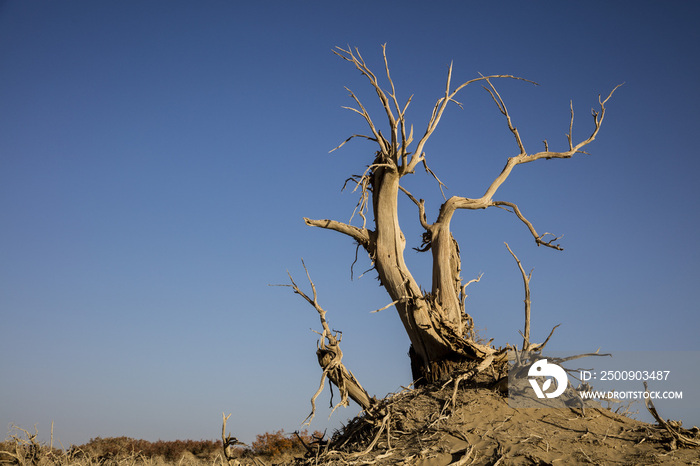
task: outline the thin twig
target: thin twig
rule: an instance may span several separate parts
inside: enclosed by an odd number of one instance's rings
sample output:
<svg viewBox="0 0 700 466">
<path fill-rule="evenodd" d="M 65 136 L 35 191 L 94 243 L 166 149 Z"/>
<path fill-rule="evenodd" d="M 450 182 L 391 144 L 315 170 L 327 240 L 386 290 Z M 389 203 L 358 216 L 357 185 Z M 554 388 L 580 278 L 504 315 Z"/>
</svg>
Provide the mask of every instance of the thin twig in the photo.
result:
<svg viewBox="0 0 700 466">
<path fill-rule="evenodd" d="M 528 351 L 530 347 L 530 328 L 531 306 L 530 290 L 529 283 L 534 269 L 527 275 L 519 259 L 511 249 L 506 241 L 505 245 L 516 262 L 521 273 L 523 279 L 525 291 L 525 297 L 524 301 L 525 309 L 525 321 L 523 339 L 523 351 Z"/>
<path fill-rule="evenodd" d="M 553 244 L 553 242 L 562 238 L 564 236 L 555 236 L 548 232 L 541 235 L 539 235 L 530 221 L 525 218 L 516 204 L 504 201 L 494 201 L 492 205 L 514 213 L 528 228 L 535 240 L 538 246 L 541 245 L 562 251 L 564 249 L 558 244 Z M 553 236 L 553 239 L 546 241 L 543 239 L 549 235 Z M 504 208 L 503 206 L 511 207 L 512 211 Z"/>
</svg>

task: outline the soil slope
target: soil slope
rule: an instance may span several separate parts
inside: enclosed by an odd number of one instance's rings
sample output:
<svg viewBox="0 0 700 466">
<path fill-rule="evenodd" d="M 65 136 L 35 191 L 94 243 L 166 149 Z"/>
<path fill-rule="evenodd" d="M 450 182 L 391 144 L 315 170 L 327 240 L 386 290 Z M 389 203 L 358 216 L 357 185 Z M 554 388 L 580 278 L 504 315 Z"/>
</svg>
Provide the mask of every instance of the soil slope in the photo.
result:
<svg viewBox="0 0 700 466">
<path fill-rule="evenodd" d="M 308 456 L 288 464 L 311 464 L 342 465 L 355 464 L 440 466 L 453 465 L 548 465 L 588 464 L 610 465 L 669 464 L 700 464 L 700 448 L 677 448 L 668 432 L 657 426 L 631 419 L 602 408 L 586 409 L 516 409 L 509 407 L 505 398 L 495 391 L 485 388 L 461 388 L 455 393 L 453 383 L 442 387 L 424 388 L 405 391 L 383 400 L 372 416 L 364 415 L 354 419 L 325 444 L 312 446 Z M 689 432 L 697 437 L 698 433 L 696 428 Z"/>
</svg>

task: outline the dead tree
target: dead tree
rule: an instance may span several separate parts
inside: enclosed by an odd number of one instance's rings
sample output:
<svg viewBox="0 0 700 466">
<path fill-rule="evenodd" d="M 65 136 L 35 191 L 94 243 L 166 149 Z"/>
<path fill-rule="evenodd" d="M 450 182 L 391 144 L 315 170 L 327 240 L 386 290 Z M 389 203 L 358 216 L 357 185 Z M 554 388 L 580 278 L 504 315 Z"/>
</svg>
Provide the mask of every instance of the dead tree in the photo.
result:
<svg viewBox="0 0 700 466">
<path fill-rule="evenodd" d="M 537 245 L 562 250 L 557 237 L 549 233 L 540 234 L 515 203 L 496 199 L 497 192 L 517 165 L 545 159 L 565 159 L 584 152 L 583 148 L 594 141 L 601 127 L 606 111 L 605 105 L 617 87 L 604 99 L 598 98 L 599 110 L 592 110 L 593 130 L 586 139 L 576 143 L 572 136 L 574 112 L 572 104 L 567 146 L 561 151 L 551 151 L 546 140 L 542 152 L 528 153 L 503 99 L 494 85 L 497 79 L 511 79 L 532 82 L 512 75 L 482 75 L 453 87 L 451 64 L 448 70 L 444 93 L 436 102 L 425 130 L 416 142 L 412 125 L 408 125 L 405 117 L 411 98 L 402 106 L 397 99 L 394 84 L 390 74 L 384 45 L 383 50 L 386 90 L 380 83 L 380 79 L 367 65 L 358 50 L 337 48 L 334 53 L 351 64 L 366 78 L 380 100 L 389 131 L 384 134 L 355 93 L 346 87 L 356 106 L 347 108 L 361 116 L 367 125 L 369 133 L 352 135 L 336 148 L 355 138 L 363 138 L 376 143 L 377 149 L 363 174 L 350 177 L 360 195 L 356 212 L 362 220 L 362 226 L 326 219 L 303 219 L 307 225 L 336 231 L 350 237 L 366 251 L 402 322 L 411 342 L 410 352 L 414 379 L 429 382 L 442 380 L 466 360 L 478 365 L 486 360 L 501 361 L 506 360 L 506 351 L 476 341 L 472 317 L 465 310 L 465 287 L 472 281 L 463 285 L 459 247 L 451 232 L 450 224 L 456 210 L 473 210 L 497 207 L 513 213 L 528 229 Z M 424 200 L 418 200 L 400 184 L 402 177 L 413 174 L 420 164 L 442 187 L 442 183 L 427 165 L 425 147 L 450 103 L 460 104 L 455 99 L 457 92 L 478 82 L 491 97 L 504 118 L 517 146 L 517 154 L 509 157 L 502 171 L 495 177 L 481 197 L 475 198 L 453 196 L 443 201 L 436 219 L 431 224 L 426 217 Z M 432 285 L 429 293 L 422 290 L 404 261 L 405 238 L 400 226 L 397 205 L 399 195 L 406 195 L 417 207 L 418 219 L 423 229 L 423 250 L 432 252 Z M 528 334 L 524 344 L 530 344 Z"/>
</svg>

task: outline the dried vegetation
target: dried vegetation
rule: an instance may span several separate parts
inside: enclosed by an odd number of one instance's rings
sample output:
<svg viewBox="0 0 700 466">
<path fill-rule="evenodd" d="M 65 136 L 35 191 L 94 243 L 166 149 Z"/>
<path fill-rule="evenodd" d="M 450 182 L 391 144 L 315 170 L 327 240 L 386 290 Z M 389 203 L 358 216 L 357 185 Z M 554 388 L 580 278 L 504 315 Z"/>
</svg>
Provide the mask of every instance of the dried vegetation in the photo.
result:
<svg viewBox="0 0 700 466">
<path fill-rule="evenodd" d="M 228 444 L 226 449 L 222 449 L 222 442 L 217 440 L 192 440 L 158 441 L 154 442 L 126 437 L 94 438 L 84 445 L 57 448 L 53 440 L 53 428 L 50 442 L 46 444 L 39 441 L 36 426 L 33 432 L 13 425 L 7 439 L 0 443 L 0 465 L 67 466 L 153 466 L 164 465 L 195 466 L 237 464 L 263 464 L 282 463 L 303 455 L 306 451 L 303 445 L 312 443 L 315 438 L 321 438 L 322 434 L 318 432 L 310 435 L 305 431 L 287 435 L 281 430 L 259 434 L 250 446 L 234 441 L 235 445 Z"/>
</svg>

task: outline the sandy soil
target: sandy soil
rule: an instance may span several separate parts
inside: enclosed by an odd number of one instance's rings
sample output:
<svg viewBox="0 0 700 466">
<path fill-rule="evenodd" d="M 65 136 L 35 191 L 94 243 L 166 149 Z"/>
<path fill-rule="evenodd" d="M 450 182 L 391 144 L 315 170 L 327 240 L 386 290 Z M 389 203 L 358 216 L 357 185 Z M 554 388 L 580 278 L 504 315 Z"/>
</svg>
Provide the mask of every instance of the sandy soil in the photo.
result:
<svg viewBox="0 0 700 466">
<path fill-rule="evenodd" d="M 438 466 L 455 465 L 555 465 L 582 464 L 617 465 L 661 464 L 700 464 L 700 448 L 677 448 L 666 431 L 656 426 L 631 419 L 602 408 L 590 409 L 516 409 L 509 407 L 505 398 L 495 391 L 485 388 L 467 388 L 454 392 L 452 383 L 443 387 L 424 388 L 402 392 L 384 400 L 374 416 L 365 415 L 352 420 L 343 430 L 336 433 L 320 454 L 286 464 L 354 464 Z M 698 437 L 697 429 L 691 434 Z"/>
</svg>

